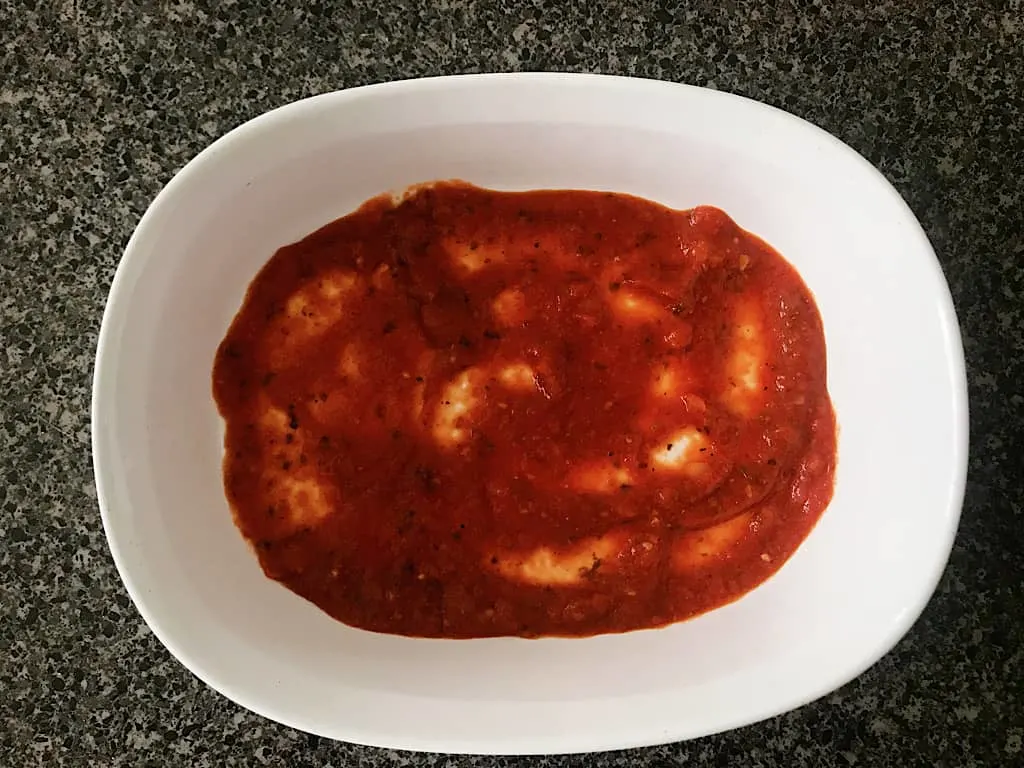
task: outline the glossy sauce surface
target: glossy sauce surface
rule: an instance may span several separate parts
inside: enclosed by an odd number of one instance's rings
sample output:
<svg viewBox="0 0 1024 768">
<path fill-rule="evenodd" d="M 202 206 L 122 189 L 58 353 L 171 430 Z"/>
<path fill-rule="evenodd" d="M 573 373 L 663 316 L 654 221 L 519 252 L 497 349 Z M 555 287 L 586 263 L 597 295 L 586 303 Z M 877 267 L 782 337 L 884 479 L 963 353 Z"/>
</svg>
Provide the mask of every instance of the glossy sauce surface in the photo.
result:
<svg viewBox="0 0 1024 768">
<path fill-rule="evenodd" d="M 678 212 L 631 196 L 581 191 L 497 192 L 446 181 L 414 189 L 400 200 L 380 197 L 276 254 L 258 274 L 215 358 L 214 395 L 226 423 L 225 489 L 240 531 L 253 545 L 266 574 L 347 624 L 383 632 L 436 637 L 587 635 L 665 625 L 733 601 L 775 572 L 808 534 L 831 498 L 836 449 L 834 416 L 826 388 L 825 345 L 820 318 L 807 287 L 783 258 L 714 207 Z"/>
</svg>

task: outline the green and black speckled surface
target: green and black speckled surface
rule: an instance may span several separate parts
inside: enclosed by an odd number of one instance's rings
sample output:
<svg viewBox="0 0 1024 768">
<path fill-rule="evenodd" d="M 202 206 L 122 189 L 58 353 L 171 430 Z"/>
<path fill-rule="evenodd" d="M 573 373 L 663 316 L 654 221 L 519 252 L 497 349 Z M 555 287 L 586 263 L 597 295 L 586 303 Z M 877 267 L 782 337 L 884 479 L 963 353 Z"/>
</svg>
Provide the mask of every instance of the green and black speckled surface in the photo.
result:
<svg viewBox="0 0 1024 768">
<path fill-rule="evenodd" d="M 0 636 L 0 766 L 600 766 L 1024 766 L 1024 284 L 1024 5 L 1020 1 L 783 3 L 730 0 L 690 3 L 685 11 L 657 2 L 564 3 L 541 0 L 525 4 L 466 0 L 306 3 L 296 12 L 265 0 L 221 1 L 0 0 Z M 147 631 L 118 581 L 101 532 L 90 465 L 88 415 L 92 358 L 104 299 L 121 250 L 146 205 L 173 173 L 213 138 L 267 109 L 315 93 L 388 79 L 434 74 L 517 69 L 565 69 L 649 76 L 717 87 L 780 106 L 823 126 L 864 154 L 892 180 L 924 224 L 946 271 L 962 324 L 970 377 L 972 454 L 963 523 L 949 567 L 925 615 L 896 650 L 856 681 L 813 705 L 762 724 L 690 743 L 599 756 L 505 759 L 410 755 L 331 743 L 272 724 L 237 708 L 182 669 Z"/>
</svg>

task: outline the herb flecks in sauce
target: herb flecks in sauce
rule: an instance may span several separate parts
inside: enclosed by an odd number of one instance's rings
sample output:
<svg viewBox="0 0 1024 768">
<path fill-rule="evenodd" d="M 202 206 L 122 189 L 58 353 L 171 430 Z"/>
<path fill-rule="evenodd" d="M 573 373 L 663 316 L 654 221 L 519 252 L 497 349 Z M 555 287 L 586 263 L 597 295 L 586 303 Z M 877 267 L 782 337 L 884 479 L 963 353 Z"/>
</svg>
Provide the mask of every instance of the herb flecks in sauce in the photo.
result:
<svg viewBox="0 0 1024 768">
<path fill-rule="evenodd" d="M 732 601 L 775 572 L 806 536 L 831 498 L 835 448 L 834 418 L 825 385 L 825 349 L 820 317 L 799 275 L 776 252 L 713 207 L 679 212 L 626 195 L 572 191 L 498 193 L 455 182 L 414 189 L 399 202 L 383 196 L 275 254 L 257 276 L 215 359 L 214 394 L 227 426 L 224 479 L 237 525 L 253 546 L 266 573 L 345 623 L 373 630 L 421 636 L 584 635 L 649 627 L 683 619 Z"/>
</svg>

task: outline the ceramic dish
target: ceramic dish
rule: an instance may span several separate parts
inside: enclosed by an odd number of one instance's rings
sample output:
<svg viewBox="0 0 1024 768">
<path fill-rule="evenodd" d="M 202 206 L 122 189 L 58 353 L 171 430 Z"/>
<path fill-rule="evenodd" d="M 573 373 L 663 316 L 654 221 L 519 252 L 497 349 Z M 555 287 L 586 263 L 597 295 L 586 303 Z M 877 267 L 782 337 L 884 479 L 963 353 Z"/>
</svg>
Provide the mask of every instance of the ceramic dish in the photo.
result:
<svg viewBox="0 0 1024 768">
<path fill-rule="evenodd" d="M 318 96 L 272 111 L 227 134 L 189 163 L 156 198 L 131 238 L 113 283 L 100 334 L 93 393 L 93 448 L 99 502 L 110 548 L 127 590 L 158 639 L 200 679 L 246 708 L 296 728 L 331 738 L 396 748 L 475 753 L 545 753 L 623 748 L 696 737 L 758 721 L 819 698 L 862 672 L 897 643 L 926 605 L 949 555 L 961 508 L 967 459 L 967 406 L 963 355 L 954 308 L 934 253 L 910 210 L 883 177 L 851 149 L 812 125 L 776 109 L 723 93 L 668 83 L 599 76 L 532 74 L 455 77 L 391 83 Z M 798 270 L 818 300 L 828 345 L 828 380 L 840 430 L 834 499 L 814 531 L 778 574 L 732 605 L 668 628 L 583 639 L 424 640 L 374 634 L 346 627 L 265 577 L 233 523 L 221 486 L 222 428 L 211 394 L 212 357 L 253 276 L 273 252 L 384 191 L 449 177 L 499 189 L 582 188 L 631 193 L 675 207 L 716 205 L 778 249 Z"/>
</svg>

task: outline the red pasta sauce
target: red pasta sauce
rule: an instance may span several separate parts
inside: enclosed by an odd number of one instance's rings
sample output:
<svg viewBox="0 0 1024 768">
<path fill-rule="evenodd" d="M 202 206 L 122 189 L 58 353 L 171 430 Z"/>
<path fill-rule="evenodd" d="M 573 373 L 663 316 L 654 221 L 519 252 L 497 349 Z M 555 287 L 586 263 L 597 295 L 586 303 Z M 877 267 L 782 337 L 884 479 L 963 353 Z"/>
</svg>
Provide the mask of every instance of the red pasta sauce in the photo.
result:
<svg viewBox="0 0 1024 768">
<path fill-rule="evenodd" d="M 224 484 L 237 526 L 253 547 L 266 574 L 344 623 L 374 631 L 429 637 L 588 635 L 663 626 L 732 602 L 773 574 L 804 540 L 832 497 L 837 431 L 826 384 L 826 354 L 822 322 L 808 288 L 782 256 L 713 207 L 679 211 L 623 194 L 576 191 L 496 192 L 457 181 L 413 187 L 400 199 L 382 196 L 276 253 L 257 275 L 216 355 L 212 389 L 226 425 Z"/>
</svg>

